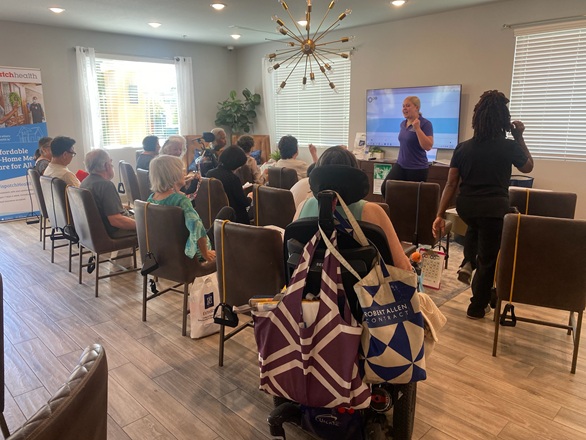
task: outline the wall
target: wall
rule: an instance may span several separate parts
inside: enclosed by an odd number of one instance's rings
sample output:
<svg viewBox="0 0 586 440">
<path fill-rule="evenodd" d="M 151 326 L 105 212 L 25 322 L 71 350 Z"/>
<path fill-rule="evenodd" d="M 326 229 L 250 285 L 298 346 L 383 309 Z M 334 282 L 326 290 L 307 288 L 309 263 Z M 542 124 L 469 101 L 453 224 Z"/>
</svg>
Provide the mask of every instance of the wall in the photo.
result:
<svg viewBox="0 0 586 440">
<path fill-rule="evenodd" d="M 76 61 L 74 46 L 94 47 L 97 53 L 128 55 L 152 58 L 172 59 L 176 55 L 191 57 L 193 64 L 196 104 L 196 121 L 198 131 L 207 131 L 214 127 L 217 102 L 226 99 L 229 91 L 235 86 L 236 58 L 235 53 L 229 52 L 224 47 L 130 36 L 0 21 L 0 41 L 4 42 L 0 47 L 0 65 L 15 67 L 33 67 L 41 70 L 49 136 L 66 135 L 78 140 L 77 151 L 82 152 L 80 122 L 80 111 L 77 87 Z M 135 164 L 135 154 L 132 148 L 111 151 L 115 163 L 122 159 Z M 78 154 L 70 166 L 73 171 L 83 167 L 83 154 Z"/>
<path fill-rule="evenodd" d="M 353 142 L 355 133 L 365 131 L 366 89 L 441 84 L 463 84 L 460 139 L 466 139 L 472 136 L 471 119 L 474 105 L 484 90 L 499 89 L 508 94 L 510 89 L 515 40 L 513 31 L 502 27 L 506 23 L 515 23 L 586 14 L 585 2 L 581 0 L 558 0 L 554 2 L 546 0 L 511 0 L 488 5 L 364 27 L 357 27 L 343 33 L 356 36 L 352 67 L 349 144 Z M 531 174 L 535 179 L 535 187 L 578 193 L 577 218 L 586 219 L 586 163 L 536 161 L 535 169 Z M 260 58 L 275 50 L 275 43 L 268 43 L 238 50 L 239 88 L 247 87 L 262 92 Z M 260 120 L 254 129 L 258 133 L 266 132 L 266 122 Z M 438 153 L 438 160 L 449 160 L 452 154 L 446 150 Z M 396 157 L 397 149 L 387 149 L 387 157 Z M 332 33 L 332 40 L 341 37 L 342 33 Z M 353 13 L 360 13 L 358 5 Z"/>
</svg>

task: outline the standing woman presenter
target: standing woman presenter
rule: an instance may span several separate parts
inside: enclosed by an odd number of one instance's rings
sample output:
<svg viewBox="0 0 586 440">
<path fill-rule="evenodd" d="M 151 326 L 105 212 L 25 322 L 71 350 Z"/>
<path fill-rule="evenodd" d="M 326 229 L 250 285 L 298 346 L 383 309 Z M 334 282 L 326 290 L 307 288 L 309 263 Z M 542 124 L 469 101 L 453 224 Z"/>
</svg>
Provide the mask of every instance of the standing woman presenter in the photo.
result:
<svg viewBox="0 0 586 440">
<path fill-rule="evenodd" d="M 402 110 L 405 120 L 400 123 L 400 130 L 398 138 L 400 146 L 397 162 L 393 165 L 391 170 L 385 179 L 381 188 L 384 196 L 385 187 L 387 180 L 392 180 L 411 181 L 418 182 L 427 180 L 429 165 L 426 152 L 432 149 L 433 145 L 433 127 L 431 122 L 423 117 L 420 112 L 421 104 L 420 99 L 416 96 L 407 96 L 403 103 Z"/>
</svg>

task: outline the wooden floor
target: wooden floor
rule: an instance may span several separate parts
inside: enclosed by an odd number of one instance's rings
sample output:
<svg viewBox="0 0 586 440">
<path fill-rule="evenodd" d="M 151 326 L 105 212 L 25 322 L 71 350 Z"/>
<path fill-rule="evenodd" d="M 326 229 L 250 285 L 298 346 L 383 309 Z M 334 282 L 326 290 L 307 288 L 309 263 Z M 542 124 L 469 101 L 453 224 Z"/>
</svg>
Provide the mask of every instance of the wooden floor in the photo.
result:
<svg viewBox="0 0 586 440">
<path fill-rule="evenodd" d="M 78 285 L 76 275 L 67 271 L 66 250 L 59 250 L 55 265 L 50 263 L 50 250 L 43 251 L 38 240 L 38 226 L 19 221 L 0 224 L 0 271 L 4 278 L 6 398 L 5 414 L 11 431 L 33 414 L 64 381 L 85 346 L 97 341 L 106 347 L 109 366 L 109 439 L 268 439 L 266 417 L 271 408 L 271 398 L 258 390 L 258 373 L 254 341 L 251 331 L 244 331 L 236 340 L 227 342 L 225 367 L 217 367 L 217 335 L 198 341 L 180 336 L 181 296 L 170 293 L 150 303 L 147 323 L 141 322 L 141 275 L 136 273 L 101 281 L 99 298 L 94 298 L 94 279 L 85 272 L 84 285 Z M 493 324 L 490 319 L 473 321 L 464 317 L 469 293 L 465 292 L 441 307 L 448 320 L 428 364 L 428 380 L 419 384 L 414 439 L 434 440 L 459 439 L 586 439 L 586 355 L 580 356 L 577 375 L 570 375 L 571 345 L 569 337 L 561 330 L 521 323 L 515 328 L 503 328 L 497 358 L 491 356 Z M 291 426 L 286 438 L 305 439 L 312 438 Z"/>
</svg>

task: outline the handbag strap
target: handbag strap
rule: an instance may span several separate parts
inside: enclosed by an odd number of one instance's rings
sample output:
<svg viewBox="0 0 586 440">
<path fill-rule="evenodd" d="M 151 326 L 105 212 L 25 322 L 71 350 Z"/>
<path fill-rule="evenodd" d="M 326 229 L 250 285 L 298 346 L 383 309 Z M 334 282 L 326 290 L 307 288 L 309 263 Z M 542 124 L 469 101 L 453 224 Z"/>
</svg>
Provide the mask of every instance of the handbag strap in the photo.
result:
<svg viewBox="0 0 586 440">
<path fill-rule="evenodd" d="M 151 253 L 150 252 L 149 232 L 148 227 L 148 206 L 152 203 L 148 201 L 145 205 L 144 209 L 145 227 L 145 234 L 146 242 L 147 254 Z"/>
<path fill-rule="evenodd" d="M 226 273 L 225 266 L 225 253 L 224 249 L 225 237 L 225 224 L 231 221 L 227 220 L 223 220 L 221 227 L 221 252 L 222 274 L 222 302 L 225 303 L 226 301 L 226 282 L 225 271 Z"/>
<path fill-rule="evenodd" d="M 367 246 L 370 244 L 363 231 L 349 208 L 342 198 L 339 193 L 335 192 L 337 200 L 342 209 L 346 216 L 345 219 L 334 207 L 334 215 L 338 221 L 339 221 L 343 228 L 347 230 L 351 229 L 355 239 L 363 246 Z M 347 226 L 349 222 L 350 226 Z"/>
<path fill-rule="evenodd" d="M 341 254 L 334 245 L 327 237 L 321 226 L 318 225 L 319 230 L 321 237 L 325 244 L 327 248 L 338 260 L 353 276 L 359 280 L 361 279 L 360 275 L 356 271 L 351 265 Z"/>
</svg>

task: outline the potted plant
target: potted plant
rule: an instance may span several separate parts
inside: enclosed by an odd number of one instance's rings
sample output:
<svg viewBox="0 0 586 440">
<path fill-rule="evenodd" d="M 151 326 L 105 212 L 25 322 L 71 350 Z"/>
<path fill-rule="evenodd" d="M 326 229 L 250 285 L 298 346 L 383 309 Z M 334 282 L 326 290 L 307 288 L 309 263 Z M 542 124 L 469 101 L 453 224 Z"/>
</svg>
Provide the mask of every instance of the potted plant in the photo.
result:
<svg viewBox="0 0 586 440">
<path fill-rule="evenodd" d="M 216 117 L 215 124 L 227 128 L 230 132 L 229 140 L 233 134 L 250 133 L 253 122 L 257 115 L 255 110 L 256 106 L 260 104 L 261 97 L 258 93 L 253 94 L 249 89 L 244 89 L 242 93 L 244 100 L 237 98 L 237 93 L 234 89 L 229 93 L 229 98 L 222 102 L 218 102 L 218 110 Z"/>
<path fill-rule="evenodd" d="M 369 148 L 369 158 L 373 158 L 377 160 L 381 160 L 384 159 L 385 154 L 383 150 L 379 147 L 373 147 Z"/>
</svg>

